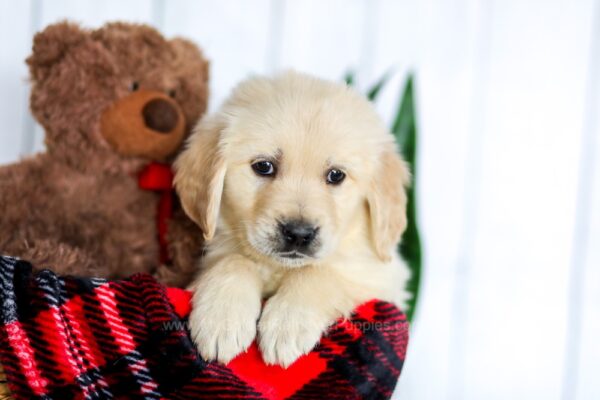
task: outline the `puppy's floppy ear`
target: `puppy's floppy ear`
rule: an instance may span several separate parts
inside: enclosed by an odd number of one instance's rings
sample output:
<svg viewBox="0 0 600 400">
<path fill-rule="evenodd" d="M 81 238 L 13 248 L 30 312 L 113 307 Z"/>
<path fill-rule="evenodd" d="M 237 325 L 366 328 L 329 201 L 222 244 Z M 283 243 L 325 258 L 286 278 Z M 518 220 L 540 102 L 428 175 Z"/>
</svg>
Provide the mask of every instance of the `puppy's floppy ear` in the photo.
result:
<svg viewBox="0 0 600 400">
<path fill-rule="evenodd" d="M 215 233 L 223 188 L 226 166 L 222 154 L 220 143 L 221 132 L 224 128 L 224 123 L 212 116 L 201 120 L 188 140 L 187 147 L 178 158 L 174 164 L 176 172 L 174 182 L 175 187 L 184 209 L 188 216 L 200 226 L 206 240 L 212 239 Z"/>
<path fill-rule="evenodd" d="M 367 199 L 368 203 L 371 222 L 371 238 L 377 254 L 382 261 L 389 261 L 393 248 L 398 242 L 407 225 L 406 210 L 407 199 L 405 188 L 410 183 L 410 173 L 405 163 L 396 152 L 394 146 L 389 146 L 381 156 L 379 169 L 375 173 Z"/>
</svg>

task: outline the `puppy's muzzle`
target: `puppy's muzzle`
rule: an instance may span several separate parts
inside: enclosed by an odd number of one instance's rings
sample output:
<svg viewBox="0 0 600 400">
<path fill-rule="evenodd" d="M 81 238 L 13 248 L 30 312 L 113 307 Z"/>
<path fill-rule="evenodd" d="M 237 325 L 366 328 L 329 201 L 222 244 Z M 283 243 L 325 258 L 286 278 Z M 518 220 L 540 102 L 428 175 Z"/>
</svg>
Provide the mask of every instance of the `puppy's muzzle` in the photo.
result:
<svg viewBox="0 0 600 400">
<path fill-rule="evenodd" d="M 293 221 L 279 222 L 279 230 L 283 245 L 281 250 L 286 253 L 290 252 L 290 256 L 298 255 L 309 255 L 313 253 L 312 248 L 314 247 L 319 230 L 319 227 L 318 227 L 306 222 L 297 220 L 291 220 Z"/>
</svg>

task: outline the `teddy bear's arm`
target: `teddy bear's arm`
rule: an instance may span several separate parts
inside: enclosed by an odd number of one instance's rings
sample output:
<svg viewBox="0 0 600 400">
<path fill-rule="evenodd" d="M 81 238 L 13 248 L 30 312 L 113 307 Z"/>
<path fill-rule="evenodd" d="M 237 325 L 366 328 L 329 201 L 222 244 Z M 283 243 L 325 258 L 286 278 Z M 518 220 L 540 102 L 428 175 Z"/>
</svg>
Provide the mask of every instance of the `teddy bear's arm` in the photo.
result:
<svg viewBox="0 0 600 400">
<path fill-rule="evenodd" d="M 44 153 L 14 164 L 0 167 L 0 254 L 17 257 L 31 262 L 35 267 L 51 269 L 60 274 L 119 278 L 138 272 L 148 272 L 157 264 L 158 252 L 155 236 L 153 193 L 139 193 L 136 182 L 127 175 L 87 174 L 76 170 Z"/>
<path fill-rule="evenodd" d="M 201 231 L 197 225 L 187 217 L 181 208 L 177 206 L 169 223 L 167 238 L 169 245 L 169 254 L 171 261 L 169 265 L 161 265 L 157 270 L 154 275 L 158 280 L 165 284 L 170 286 L 185 287 L 190 283 L 199 269 L 199 262 L 202 255 L 204 242 Z"/>
<path fill-rule="evenodd" d="M 75 274 L 83 269 L 94 271 L 95 265 L 92 256 L 83 250 L 64 241 L 62 235 L 62 220 L 56 216 L 61 215 L 56 193 L 61 189 L 57 188 L 55 176 L 64 174 L 61 166 L 54 163 L 45 155 L 37 155 L 17 163 L 0 167 L 0 207 L 2 211 L 0 217 L 0 253 L 29 261 L 38 268 L 50 268 L 62 274 Z"/>
</svg>

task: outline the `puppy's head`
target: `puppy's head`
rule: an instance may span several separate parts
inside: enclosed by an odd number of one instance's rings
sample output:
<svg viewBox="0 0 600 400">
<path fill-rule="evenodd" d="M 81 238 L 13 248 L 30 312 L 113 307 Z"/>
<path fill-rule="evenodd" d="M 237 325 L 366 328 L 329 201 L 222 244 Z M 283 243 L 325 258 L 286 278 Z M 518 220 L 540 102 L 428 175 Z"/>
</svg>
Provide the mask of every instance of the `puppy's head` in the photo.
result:
<svg viewBox="0 0 600 400">
<path fill-rule="evenodd" d="M 404 188 L 409 175 L 404 163 L 397 155 L 392 135 L 386 130 L 368 101 L 345 86 L 290 72 L 271 79 L 254 78 L 240 84 L 218 113 L 201 121 L 189 141 L 187 148 L 177 161 L 175 184 L 185 210 L 201 227 L 207 240 L 212 239 L 216 232 L 227 232 L 242 250 L 285 266 L 299 266 L 319 262 L 335 252 L 348 235 L 362 235 L 382 260 L 388 260 L 406 225 Z"/>
</svg>

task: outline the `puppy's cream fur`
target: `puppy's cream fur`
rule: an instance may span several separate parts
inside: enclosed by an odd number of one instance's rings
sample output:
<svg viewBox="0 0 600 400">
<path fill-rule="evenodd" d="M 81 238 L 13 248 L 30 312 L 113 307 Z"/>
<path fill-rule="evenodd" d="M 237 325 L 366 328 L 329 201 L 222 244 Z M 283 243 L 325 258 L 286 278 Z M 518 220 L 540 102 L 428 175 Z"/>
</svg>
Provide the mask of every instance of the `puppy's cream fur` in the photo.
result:
<svg viewBox="0 0 600 400">
<path fill-rule="evenodd" d="M 406 225 L 404 187 L 409 181 L 409 172 L 397 153 L 393 137 L 386 129 L 368 101 L 347 87 L 289 71 L 274 78 L 254 78 L 241 83 L 217 113 L 202 120 L 189 140 L 187 148 L 177 161 L 175 184 L 186 212 L 203 230 L 208 246 L 201 272 L 193 284 L 193 308 L 190 319 L 192 337 L 204 358 L 225 363 L 247 348 L 257 335 L 265 363 L 287 366 L 314 347 L 329 325 L 339 317 L 346 316 L 360 303 L 375 298 L 393 302 L 403 308 L 408 297 L 404 287 L 410 272 L 396 254 L 397 244 Z M 307 219 L 319 226 L 319 249 L 311 256 L 292 259 L 278 256 L 271 245 L 278 221 L 285 218 Z M 265 158 L 276 160 L 278 173 L 273 177 L 258 176 L 251 167 L 252 162 Z M 346 179 L 339 185 L 326 184 L 325 176 L 331 167 L 345 171 Z M 268 299 L 262 308 L 262 299 Z"/>
</svg>

